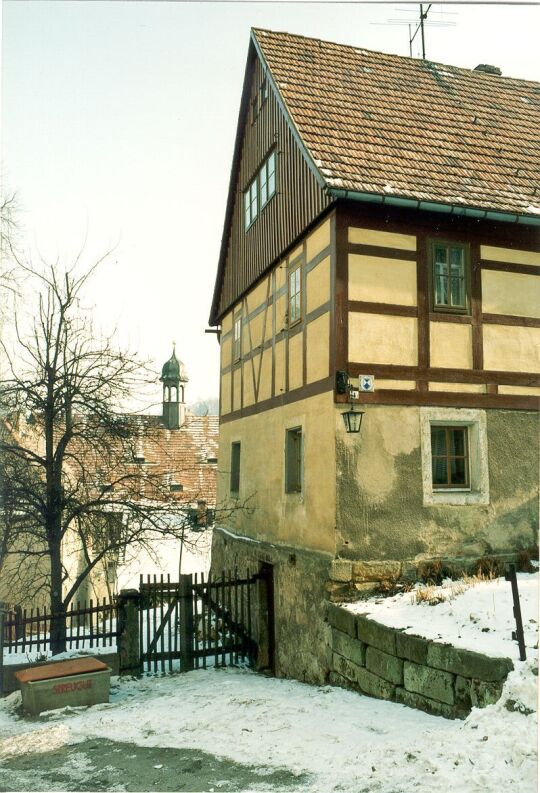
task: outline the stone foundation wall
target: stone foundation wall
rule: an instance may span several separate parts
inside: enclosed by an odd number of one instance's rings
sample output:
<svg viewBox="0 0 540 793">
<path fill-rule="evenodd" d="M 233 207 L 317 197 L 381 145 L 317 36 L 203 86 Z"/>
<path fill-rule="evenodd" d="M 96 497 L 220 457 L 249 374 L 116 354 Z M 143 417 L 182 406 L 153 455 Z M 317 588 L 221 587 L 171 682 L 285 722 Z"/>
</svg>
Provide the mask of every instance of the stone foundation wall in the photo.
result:
<svg viewBox="0 0 540 793">
<path fill-rule="evenodd" d="M 304 551 L 291 547 L 235 537 L 218 528 L 213 532 L 212 555 L 212 575 L 220 575 L 223 570 L 232 570 L 236 568 L 243 574 L 248 568 L 251 573 L 259 572 L 262 563 L 273 565 L 275 637 L 275 675 L 282 677 L 291 677 L 302 681 L 319 684 L 327 682 L 327 677 L 330 666 L 330 630 L 325 618 L 326 586 L 331 560 L 331 554 Z M 257 632 L 257 614 L 254 627 Z"/>
<path fill-rule="evenodd" d="M 459 578 L 466 574 L 474 574 L 485 565 L 485 572 L 493 571 L 502 574 L 508 563 L 519 563 L 518 553 L 488 555 L 490 556 L 481 558 L 443 558 L 401 561 L 395 560 L 365 561 L 337 558 L 332 561 L 327 585 L 328 597 L 332 602 L 355 601 L 363 596 L 367 597 L 380 590 L 381 585 L 392 585 L 398 582 L 415 582 L 438 573 L 443 577 Z"/>
<path fill-rule="evenodd" d="M 484 707 L 497 701 L 501 694 L 504 682 L 513 665 L 509 658 L 494 658 L 404 633 L 400 630 L 382 625 L 362 615 L 356 614 L 329 602 L 326 609 L 326 617 L 331 629 L 331 669 L 329 680 L 332 684 L 356 690 L 371 696 L 404 704 L 433 714 L 451 718 L 464 718 L 473 706 Z"/>
</svg>

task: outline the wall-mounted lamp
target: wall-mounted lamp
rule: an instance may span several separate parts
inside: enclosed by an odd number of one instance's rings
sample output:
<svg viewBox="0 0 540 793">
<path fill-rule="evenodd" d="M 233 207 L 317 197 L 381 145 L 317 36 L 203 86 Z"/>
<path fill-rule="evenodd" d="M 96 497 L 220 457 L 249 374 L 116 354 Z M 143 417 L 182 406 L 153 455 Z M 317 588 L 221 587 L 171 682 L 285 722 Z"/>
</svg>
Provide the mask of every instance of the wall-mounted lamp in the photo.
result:
<svg viewBox="0 0 540 793">
<path fill-rule="evenodd" d="M 362 419 L 364 414 L 364 411 L 355 410 L 353 405 L 351 402 L 351 409 L 343 413 L 342 416 L 344 421 L 345 427 L 347 433 L 359 433 L 361 428 Z"/>
<path fill-rule="evenodd" d="M 339 394 L 348 394 L 351 400 L 350 409 L 342 414 L 346 432 L 349 433 L 359 433 L 361 428 L 362 420 L 365 411 L 355 410 L 353 402 L 353 393 L 355 390 L 349 381 L 349 377 L 347 373 L 339 370 L 336 374 L 336 392 Z M 359 394 L 356 391 L 356 396 Z"/>
</svg>

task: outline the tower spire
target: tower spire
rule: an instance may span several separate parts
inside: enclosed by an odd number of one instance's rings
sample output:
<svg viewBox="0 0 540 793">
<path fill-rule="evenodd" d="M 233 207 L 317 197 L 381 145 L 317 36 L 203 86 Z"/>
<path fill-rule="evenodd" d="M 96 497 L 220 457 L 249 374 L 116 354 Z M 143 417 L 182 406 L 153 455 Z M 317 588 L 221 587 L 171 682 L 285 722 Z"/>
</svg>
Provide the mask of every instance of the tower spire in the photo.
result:
<svg viewBox="0 0 540 793">
<path fill-rule="evenodd" d="M 169 429 L 176 429 L 184 424 L 185 414 L 184 387 L 188 380 L 183 363 L 176 358 L 176 344 L 173 340 L 173 351 L 171 357 L 162 367 L 162 374 L 160 380 L 163 384 L 163 411 L 162 416 L 163 424 Z"/>
</svg>

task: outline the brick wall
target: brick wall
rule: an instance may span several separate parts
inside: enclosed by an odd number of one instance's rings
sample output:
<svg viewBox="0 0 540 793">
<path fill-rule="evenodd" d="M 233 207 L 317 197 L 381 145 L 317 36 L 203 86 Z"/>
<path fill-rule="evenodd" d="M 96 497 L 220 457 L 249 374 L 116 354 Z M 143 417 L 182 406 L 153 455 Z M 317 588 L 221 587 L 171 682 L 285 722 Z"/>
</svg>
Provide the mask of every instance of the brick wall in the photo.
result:
<svg viewBox="0 0 540 793">
<path fill-rule="evenodd" d="M 371 696 L 404 704 L 433 714 L 451 718 L 464 718 L 473 706 L 484 707 L 497 701 L 501 694 L 504 682 L 513 665 L 509 658 L 494 658 L 415 636 L 380 624 L 364 615 L 357 614 L 331 603 L 327 603 L 326 618 L 331 627 L 331 668 L 329 680 L 332 684 L 356 690 Z"/>
</svg>

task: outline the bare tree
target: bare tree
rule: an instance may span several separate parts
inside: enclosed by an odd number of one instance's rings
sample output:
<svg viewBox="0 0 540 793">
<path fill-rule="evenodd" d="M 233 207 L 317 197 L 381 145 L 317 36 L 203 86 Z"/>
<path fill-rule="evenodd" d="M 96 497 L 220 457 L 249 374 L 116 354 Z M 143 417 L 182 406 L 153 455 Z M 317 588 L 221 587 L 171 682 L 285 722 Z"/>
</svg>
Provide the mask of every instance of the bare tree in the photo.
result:
<svg viewBox="0 0 540 793">
<path fill-rule="evenodd" d="M 23 266 L 27 276 L 37 284 L 35 312 L 28 333 L 15 321 L 16 350 L 6 350 L 11 376 L 0 387 L 4 413 L 0 435 L 0 494 L 2 498 L 3 533 L 0 545 L 12 574 L 21 575 L 31 562 L 33 594 L 46 588 L 54 620 L 51 630 L 51 648 L 54 654 L 66 650 L 66 611 L 82 582 L 104 561 L 116 560 L 125 547 L 150 547 L 157 536 L 186 539 L 186 506 L 181 494 L 171 492 L 170 477 L 174 469 L 150 471 L 138 460 L 136 418 L 125 413 L 126 401 L 156 375 L 135 356 L 117 349 L 112 337 L 96 338 L 90 315 L 79 305 L 86 285 L 98 264 L 78 275 L 78 264 L 63 272 L 56 266 L 47 266 L 41 271 Z M 81 560 L 74 574 L 68 577 L 65 554 L 70 547 L 75 549 Z"/>
</svg>

